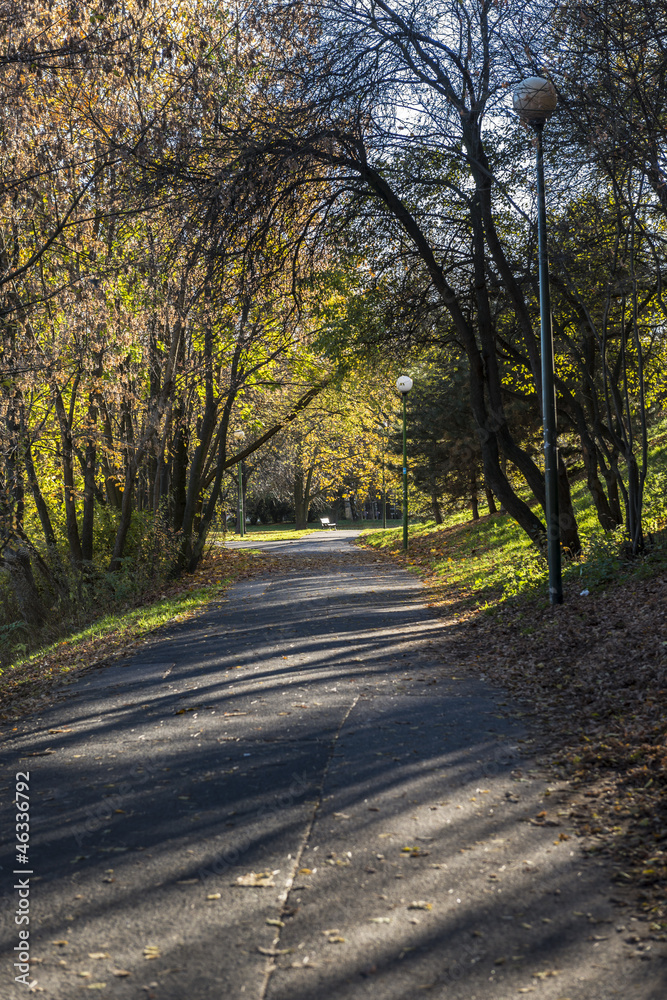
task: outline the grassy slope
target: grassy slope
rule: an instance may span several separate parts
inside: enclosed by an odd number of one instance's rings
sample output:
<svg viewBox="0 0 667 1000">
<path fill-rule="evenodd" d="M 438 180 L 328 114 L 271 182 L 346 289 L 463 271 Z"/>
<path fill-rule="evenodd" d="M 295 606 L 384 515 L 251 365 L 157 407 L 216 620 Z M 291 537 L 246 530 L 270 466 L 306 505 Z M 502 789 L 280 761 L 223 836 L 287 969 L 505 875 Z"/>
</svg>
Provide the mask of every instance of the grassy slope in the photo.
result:
<svg viewBox="0 0 667 1000">
<path fill-rule="evenodd" d="M 434 592 L 456 594 L 463 607 L 489 609 L 505 599 L 521 595 L 546 603 L 547 563 L 515 522 L 507 515 L 484 516 L 474 523 L 466 512 L 458 512 L 449 516 L 442 526 L 431 522 L 409 526 L 409 547 L 406 563 L 427 575 Z M 584 482 L 573 483 L 573 503 L 579 526 L 583 549 L 582 558 L 563 567 L 565 597 L 579 595 L 582 590 L 594 591 L 632 576 L 650 575 L 667 567 L 666 544 L 661 541 L 642 559 L 632 564 L 618 558 L 623 532 L 611 537 L 602 532 Z M 402 529 L 397 528 L 363 535 L 361 543 L 402 557 Z M 667 474 L 667 434 L 661 424 L 654 438 L 650 455 L 652 471 L 659 478 Z M 650 525 L 654 530 L 664 529 L 667 519 L 667 497 L 661 512 L 659 497 L 650 501 Z"/>
<path fill-rule="evenodd" d="M 159 596 L 150 595 L 138 606 L 121 608 L 99 619 L 77 632 L 14 662 L 0 673 L 0 717 L 5 719 L 26 700 L 44 696 L 56 682 L 95 663 L 121 655 L 164 625 L 184 620 L 201 612 L 203 606 L 212 600 L 220 598 L 233 582 L 263 568 L 264 561 L 259 561 L 250 550 L 238 552 L 211 552 L 196 573 L 185 575 L 162 589 Z"/>
</svg>

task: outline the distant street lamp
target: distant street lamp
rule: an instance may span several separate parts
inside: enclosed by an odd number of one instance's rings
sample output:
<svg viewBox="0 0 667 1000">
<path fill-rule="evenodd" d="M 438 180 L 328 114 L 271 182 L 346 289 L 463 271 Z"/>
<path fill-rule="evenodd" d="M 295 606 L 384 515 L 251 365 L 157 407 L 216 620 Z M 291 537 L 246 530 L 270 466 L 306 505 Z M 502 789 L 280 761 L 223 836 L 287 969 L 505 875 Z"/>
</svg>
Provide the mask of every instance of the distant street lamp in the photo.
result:
<svg viewBox="0 0 667 1000">
<path fill-rule="evenodd" d="M 238 531 L 242 539 L 245 533 L 245 517 L 243 497 L 243 461 L 238 461 Z M 238 444 L 242 443 L 245 437 L 243 430 L 239 430 L 235 431 L 233 437 Z"/>
<path fill-rule="evenodd" d="M 552 606 L 563 602 L 558 490 L 557 424 L 552 321 L 549 284 L 549 269 L 547 247 L 547 229 L 542 137 L 544 125 L 556 109 L 557 95 L 550 81 L 539 77 L 530 77 L 518 84 L 513 95 L 514 110 L 522 121 L 534 130 L 536 137 L 536 159 L 538 215 L 539 290 L 540 300 L 542 401 L 545 465 L 546 520 L 547 524 L 547 552 L 549 575 L 549 597 Z"/>
<path fill-rule="evenodd" d="M 408 491 L 407 468 L 407 442 L 406 419 L 406 403 L 407 395 L 413 386 L 413 380 L 408 376 L 401 376 L 397 379 L 396 386 L 402 396 L 403 410 L 403 548 L 406 552 L 408 548 Z"/>
</svg>

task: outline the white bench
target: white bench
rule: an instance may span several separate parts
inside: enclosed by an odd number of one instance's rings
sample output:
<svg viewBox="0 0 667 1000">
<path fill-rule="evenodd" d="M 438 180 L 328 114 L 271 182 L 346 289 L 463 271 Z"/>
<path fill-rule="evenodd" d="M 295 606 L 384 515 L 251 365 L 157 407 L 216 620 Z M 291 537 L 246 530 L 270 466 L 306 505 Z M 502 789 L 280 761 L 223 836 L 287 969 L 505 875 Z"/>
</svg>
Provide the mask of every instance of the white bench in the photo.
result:
<svg viewBox="0 0 667 1000">
<path fill-rule="evenodd" d="M 337 526 L 336 522 L 331 522 L 329 518 L 319 518 L 320 522 L 323 529 L 332 529 L 336 530 Z"/>
</svg>

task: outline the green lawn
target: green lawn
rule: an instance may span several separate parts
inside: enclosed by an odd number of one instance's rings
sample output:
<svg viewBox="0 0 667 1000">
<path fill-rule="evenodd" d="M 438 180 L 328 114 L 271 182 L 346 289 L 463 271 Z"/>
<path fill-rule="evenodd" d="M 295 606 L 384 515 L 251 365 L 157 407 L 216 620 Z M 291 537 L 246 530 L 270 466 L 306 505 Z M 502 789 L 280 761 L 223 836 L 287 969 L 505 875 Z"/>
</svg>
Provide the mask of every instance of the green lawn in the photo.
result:
<svg viewBox="0 0 667 1000">
<path fill-rule="evenodd" d="M 432 521 L 410 526 L 407 558 L 402 552 L 402 529 L 363 533 L 360 544 L 389 552 L 428 577 L 435 591 L 455 593 L 466 604 L 490 608 L 500 601 L 521 594 L 546 601 L 547 585 L 547 568 L 545 559 L 515 522 L 507 515 L 488 515 L 471 522 L 469 512 L 462 511 L 450 515 L 441 526 Z M 665 496 L 667 461 L 667 434 L 660 433 L 654 437 L 651 448 L 651 475 L 647 489 L 647 528 L 656 532 L 653 545 L 642 558 L 630 562 L 621 557 L 623 529 L 613 534 L 605 534 L 600 527 L 584 481 L 580 480 L 572 485 L 573 501 L 583 547 L 582 557 L 563 565 L 563 578 L 566 595 L 578 595 L 583 590 L 595 591 L 632 574 L 647 575 L 667 568 L 667 500 Z"/>
<path fill-rule="evenodd" d="M 162 589 L 162 593 L 138 607 L 118 609 L 27 656 L 18 650 L 13 662 L 0 671 L 0 696 L 5 703 L 15 697 L 39 695 L 61 677 L 131 648 L 165 625 L 184 620 L 199 613 L 210 600 L 219 599 L 235 580 L 259 569 L 257 558 L 250 551 L 226 552 L 219 551 L 207 557 L 201 567 L 193 574 L 187 574 Z"/>
</svg>

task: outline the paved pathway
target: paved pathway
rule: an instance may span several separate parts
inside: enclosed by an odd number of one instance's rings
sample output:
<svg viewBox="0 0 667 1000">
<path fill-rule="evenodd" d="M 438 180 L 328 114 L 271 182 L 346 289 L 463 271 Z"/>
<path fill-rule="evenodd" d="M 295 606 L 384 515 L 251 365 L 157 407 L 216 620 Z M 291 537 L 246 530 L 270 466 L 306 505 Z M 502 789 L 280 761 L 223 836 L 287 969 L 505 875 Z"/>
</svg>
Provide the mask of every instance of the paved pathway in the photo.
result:
<svg viewBox="0 0 667 1000">
<path fill-rule="evenodd" d="M 350 552 L 349 540 L 332 532 L 296 543 L 305 565 L 238 585 L 196 620 L 174 627 L 123 661 L 80 677 L 40 716 L 26 719 L 3 745 L 1 776 L 3 841 L 12 838 L 14 773 L 29 770 L 31 795 L 30 981 L 51 1000 L 70 1000 L 91 991 L 103 998 L 165 1000 L 418 1000 L 509 1000 L 525 993 L 544 1000 L 665 1000 L 665 947 L 610 886 L 606 868 L 583 855 L 567 824 L 568 789 L 550 786 L 523 755 L 525 734 L 500 694 L 478 680 L 460 677 L 442 645 L 443 628 L 422 603 L 418 580 L 404 571 Z M 28 988 L 13 983 L 18 890 L 13 890 L 14 854 L 1 855 L 3 899 L 1 998 L 20 997 Z"/>
</svg>

